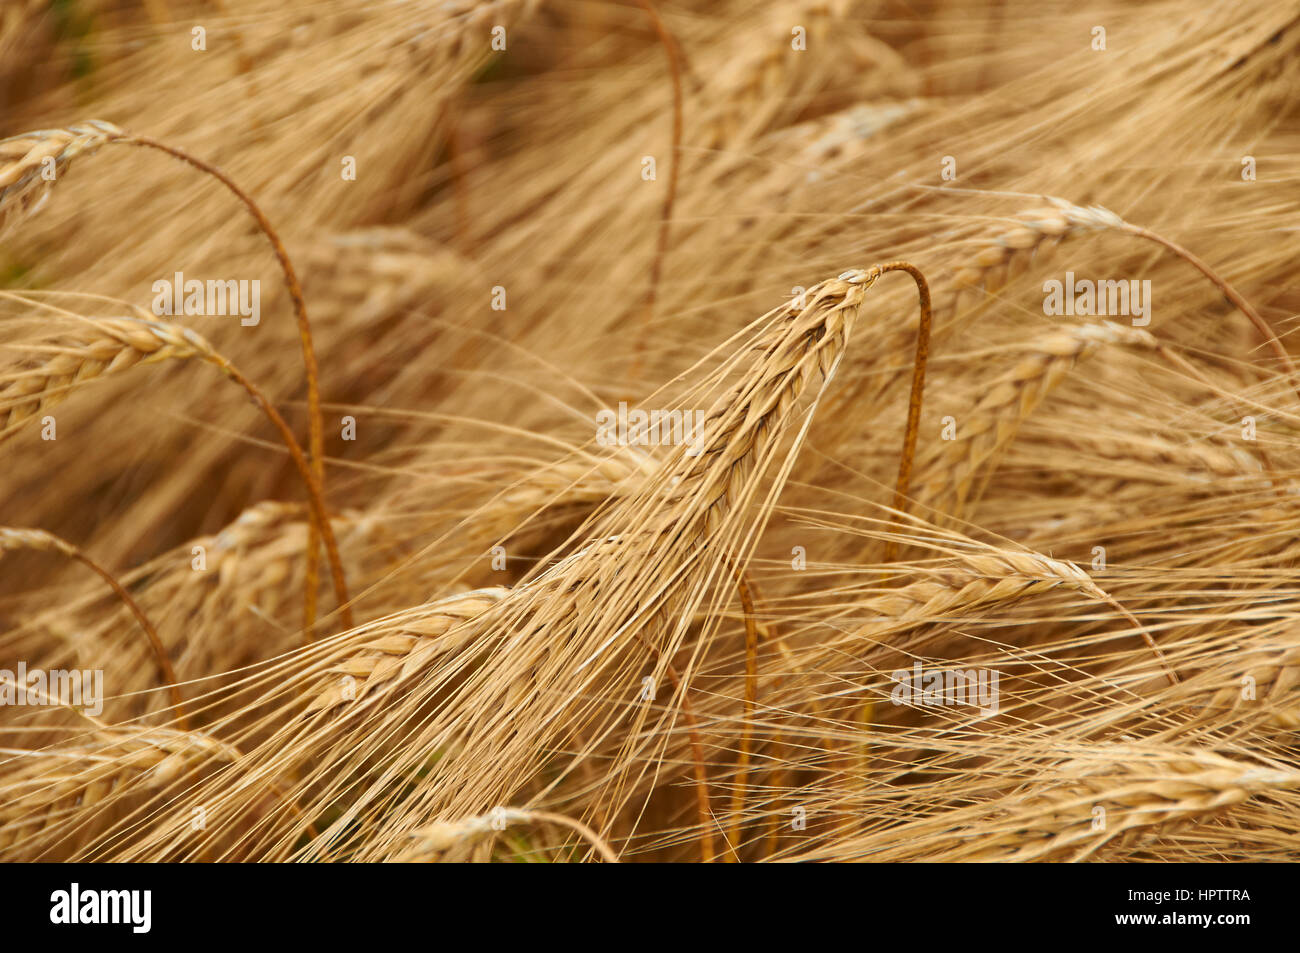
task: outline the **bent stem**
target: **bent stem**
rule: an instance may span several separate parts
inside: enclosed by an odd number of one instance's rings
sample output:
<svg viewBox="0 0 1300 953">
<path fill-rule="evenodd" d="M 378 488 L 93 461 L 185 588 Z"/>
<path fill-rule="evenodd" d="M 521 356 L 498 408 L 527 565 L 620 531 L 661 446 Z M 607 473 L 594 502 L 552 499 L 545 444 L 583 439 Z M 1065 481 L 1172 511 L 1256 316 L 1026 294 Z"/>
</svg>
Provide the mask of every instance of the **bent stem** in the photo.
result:
<svg viewBox="0 0 1300 953">
<path fill-rule="evenodd" d="M 931 334 L 932 310 L 930 290 L 922 272 L 912 264 L 904 261 L 895 261 L 872 268 L 879 274 L 895 271 L 905 272 L 913 278 L 918 288 L 920 315 L 907 420 L 892 508 L 901 516 L 905 513 L 918 436 Z M 892 539 L 886 543 L 885 562 L 892 562 L 897 553 L 897 541 Z"/>
<path fill-rule="evenodd" d="M 148 137 L 129 133 L 109 141 L 154 149 L 180 160 L 218 180 L 247 208 L 270 243 L 280 266 L 293 307 L 298 328 L 306 378 L 309 419 L 309 444 L 312 467 L 322 498 L 325 484 L 324 465 L 323 425 L 317 363 L 311 331 L 301 286 L 284 245 L 274 228 L 254 200 L 219 168 L 180 149 Z M 304 630 L 310 630 L 316 618 L 319 577 L 319 539 L 327 533 L 327 526 L 316 519 L 317 514 L 313 513 L 313 522 L 309 532 L 304 599 Z"/>
<path fill-rule="evenodd" d="M 155 628 L 138 604 L 112 574 L 71 543 L 44 530 L 0 527 L 0 550 L 23 548 L 47 552 L 57 552 L 82 564 L 97 574 L 114 592 L 131 613 L 147 636 L 161 676 L 169 691 L 180 728 L 189 731 L 188 722 L 177 678 L 169 658 Z"/>
<path fill-rule="evenodd" d="M 1186 248 L 1143 227 L 1124 222 L 1122 230 L 1132 235 L 1152 241 L 1186 261 L 1198 270 L 1222 293 L 1229 302 L 1248 318 L 1268 343 L 1281 362 L 1297 394 L 1300 398 L 1300 383 L 1297 379 L 1297 370 L 1291 356 L 1272 328 L 1251 304 L 1202 260 Z"/>
<path fill-rule="evenodd" d="M 556 824 L 570 829 L 586 840 L 607 863 L 619 863 L 618 856 L 608 844 L 593 830 L 580 820 L 557 813 L 530 809 L 519 813 L 534 820 Z"/>
<path fill-rule="evenodd" d="M 224 358 L 218 355 L 211 360 L 225 373 L 245 390 L 276 428 L 287 448 L 308 490 L 309 504 L 325 545 L 335 597 L 339 607 L 341 623 L 346 630 L 353 627 L 352 611 L 338 547 L 324 504 L 323 491 L 316 471 L 310 466 L 302 449 L 285 420 L 273 406 L 262 391 Z M 310 627 L 305 627 L 305 633 L 310 641 Z M 317 552 L 314 545 L 310 551 Z"/>
</svg>

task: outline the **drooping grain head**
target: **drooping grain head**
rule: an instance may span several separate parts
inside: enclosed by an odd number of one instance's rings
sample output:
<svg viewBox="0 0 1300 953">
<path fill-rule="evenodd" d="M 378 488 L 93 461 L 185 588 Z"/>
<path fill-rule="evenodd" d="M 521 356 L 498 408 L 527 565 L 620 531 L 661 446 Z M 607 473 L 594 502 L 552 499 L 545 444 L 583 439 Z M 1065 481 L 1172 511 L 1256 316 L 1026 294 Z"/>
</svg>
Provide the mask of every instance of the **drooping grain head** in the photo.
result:
<svg viewBox="0 0 1300 953">
<path fill-rule="evenodd" d="M 55 183 L 68 169 L 75 158 L 93 153 L 112 140 L 126 137 L 125 132 L 113 124 L 98 120 L 91 120 L 63 129 L 43 130 L 0 140 L 0 235 L 25 217 L 37 212 L 48 199 Z"/>
<path fill-rule="evenodd" d="M 171 359 L 200 359 L 223 367 L 223 361 L 212 346 L 191 329 L 140 316 L 91 320 L 61 340 L 50 356 L 34 362 L 22 371 L 0 378 L 0 441 L 13 434 L 23 422 L 65 398 L 78 384 L 142 364 Z"/>
</svg>

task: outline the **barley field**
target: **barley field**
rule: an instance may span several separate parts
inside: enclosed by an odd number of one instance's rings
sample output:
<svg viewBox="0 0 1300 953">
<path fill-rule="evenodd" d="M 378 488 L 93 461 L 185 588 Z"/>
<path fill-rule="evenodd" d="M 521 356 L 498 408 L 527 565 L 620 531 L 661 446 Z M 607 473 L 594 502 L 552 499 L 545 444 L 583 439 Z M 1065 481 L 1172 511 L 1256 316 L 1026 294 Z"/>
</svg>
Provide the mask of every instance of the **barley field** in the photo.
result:
<svg viewBox="0 0 1300 953">
<path fill-rule="evenodd" d="M 3 0 L 0 20 L 0 861 L 648 862 L 1295 861 L 1300 854 L 1300 390 L 1293 337 L 1300 311 L 1300 7 L 1290 0 L 319 0 Z"/>
</svg>

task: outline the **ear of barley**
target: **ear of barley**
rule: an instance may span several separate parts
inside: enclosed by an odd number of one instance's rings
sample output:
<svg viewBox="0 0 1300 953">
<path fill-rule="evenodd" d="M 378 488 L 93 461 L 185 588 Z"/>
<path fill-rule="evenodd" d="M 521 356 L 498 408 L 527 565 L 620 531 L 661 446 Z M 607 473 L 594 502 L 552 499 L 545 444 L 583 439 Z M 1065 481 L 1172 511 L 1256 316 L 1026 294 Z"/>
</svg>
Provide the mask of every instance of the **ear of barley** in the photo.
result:
<svg viewBox="0 0 1300 953">
<path fill-rule="evenodd" d="M 1145 626 L 1077 565 L 1033 552 L 1002 549 L 957 554 L 961 569 L 942 572 L 937 578 L 922 580 L 865 600 L 863 605 L 879 613 L 880 618 L 863 624 L 843 640 L 834 640 L 834 646 L 865 637 L 875 638 L 929 619 L 938 619 L 983 604 L 1004 602 L 1062 586 L 1110 605 L 1135 627 L 1164 669 L 1171 684 L 1177 684 L 1178 679 Z"/>
<path fill-rule="evenodd" d="M 981 286 L 992 293 L 1006 284 L 1012 267 L 1018 260 L 1027 258 L 1072 236 L 1112 228 L 1121 228 L 1125 223 L 1119 216 L 1099 206 L 1081 207 L 1060 199 L 1049 197 L 1050 206 L 1025 212 L 1018 217 L 1017 224 L 1000 232 L 966 264 L 957 270 L 954 277 L 959 286 Z"/>
<path fill-rule="evenodd" d="M 351 751 L 368 738 L 390 736 L 426 694 L 455 688 L 420 730 L 425 737 L 474 737 L 474 787 L 449 782 L 468 766 L 458 749 L 441 759 L 444 770 L 427 778 L 428 794 L 376 820 L 396 833 L 403 817 L 425 817 L 432 806 L 452 814 L 478 813 L 509 798 L 540 763 L 538 753 L 557 733 L 579 732 L 591 717 L 611 717 L 591 710 L 585 702 L 606 678 L 624 679 L 644 665 L 642 645 L 656 658 L 657 678 L 665 676 L 681 634 L 668 607 L 704 598 L 708 589 L 700 577 L 712 570 L 712 560 L 693 574 L 689 570 L 741 520 L 758 481 L 755 471 L 772 466 L 770 449 L 795 426 L 794 406 L 816 377 L 832 378 L 868 288 L 884 273 L 879 268 L 852 271 L 811 288 L 803 307 L 784 305 L 765 316 L 766 327 L 753 338 L 752 363 L 708 410 L 698 454 L 679 446 L 631 495 L 616 502 L 588 528 L 589 545 L 514 588 L 458 626 L 437 619 L 438 639 L 381 641 L 369 652 L 346 661 L 330 677 L 339 679 L 354 669 L 367 680 L 367 699 L 359 720 L 322 722 L 312 729 L 332 738 L 333 768 L 318 762 L 313 770 L 352 771 Z M 675 683 L 675 703 L 632 710 L 632 717 L 674 721 L 689 690 L 689 672 Z M 374 625 L 376 634 L 399 636 L 424 613 L 418 608 Z M 316 690 L 312 711 L 335 707 L 338 682 Z M 538 726 L 526 737 L 497 718 L 505 705 L 516 723 Z M 463 649 L 481 654 L 482 661 L 462 678 Z M 627 745 L 654 744 L 654 734 L 634 731 Z M 706 812 L 700 819 L 705 837 L 712 838 L 712 822 Z M 354 810 L 374 811 L 371 793 Z M 448 650 L 449 657 L 433 665 L 431 653 Z M 373 702 L 381 688 L 394 704 Z M 545 639 L 522 637 L 544 631 Z"/>
<path fill-rule="evenodd" d="M 45 531 L 37 529 L 12 527 L 0 527 L 0 552 L 6 551 L 29 550 L 50 552 L 69 557 L 75 557 L 78 551 L 75 547 L 56 536 Z"/>
<path fill-rule="evenodd" d="M 241 755 L 236 748 L 200 732 L 160 728 L 137 730 L 104 726 L 93 731 L 87 741 L 77 745 L 22 752 L 9 751 L 0 778 L 0 857 L 11 860 L 41 857 L 41 845 L 104 823 L 114 802 L 131 794 L 161 789 L 208 764 L 234 764 Z M 77 824 L 68 824 L 68 818 L 76 816 Z"/>
<path fill-rule="evenodd" d="M 1053 331 L 1032 341 L 1027 347 L 1032 353 L 982 395 L 970 412 L 961 415 L 958 441 L 939 441 L 918 482 L 918 499 L 925 504 L 942 508 L 946 500 L 952 500 L 954 515 L 960 516 L 978 474 L 1012 441 L 1024 421 L 1061 382 L 1079 362 L 1103 345 L 1155 349 L 1158 341 L 1145 330 L 1104 322 Z"/>
<path fill-rule="evenodd" d="M 553 823 L 566 827 L 583 837 L 606 862 L 618 863 L 617 855 L 608 844 L 585 824 L 572 818 L 552 812 L 514 808 L 500 808 L 489 814 L 433 823 L 410 833 L 412 847 L 398 859 L 408 862 L 436 859 L 440 855 L 475 837 L 493 834 L 508 825 L 520 824 Z"/>
<path fill-rule="evenodd" d="M 1300 789 L 1300 771 L 1248 762 L 1199 749 L 1161 749 L 1116 745 L 1060 764 L 1046 780 L 1028 785 L 1020 798 L 1010 801 L 1010 810 L 981 824 L 968 860 L 985 861 L 1082 860 L 1138 829 L 1196 820 L 1211 812 L 1238 804 L 1261 793 Z M 1094 807 L 1105 811 L 1103 824 L 1095 825 Z"/>
<path fill-rule="evenodd" d="M 328 710 L 353 701 L 360 701 L 382 684 L 410 673 L 430 660 L 417 650 L 423 647 L 437 648 L 436 641 L 456 626 L 475 618 L 505 598 L 511 590 L 501 587 L 493 587 L 455 595 L 441 600 L 409 616 L 397 630 L 380 633 L 363 631 L 338 649 L 320 684 L 310 692 L 309 712 Z"/>
<path fill-rule="evenodd" d="M 995 291 L 1006 283 L 1011 267 L 1024 257 L 1020 253 L 1032 253 L 1049 242 L 1054 244 L 1073 234 L 1106 229 L 1118 231 L 1155 243 L 1190 264 L 1215 286 L 1253 325 L 1273 351 L 1296 393 L 1300 398 L 1300 375 L 1290 354 L 1273 329 L 1241 294 L 1204 261 L 1183 246 L 1148 229 L 1125 220 L 1113 212 L 1100 206 L 1081 207 L 1059 197 L 1045 196 L 1051 207 L 1026 213 L 1017 227 L 1003 232 L 977 254 L 972 262 L 956 271 L 954 277 L 959 286 L 982 286 L 989 291 Z"/>
<path fill-rule="evenodd" d="M 713 402 L 706 416 L 695 448 L 678 447 L 640 491 L 627 498 L 620 509 L 629 512 L 648 507 L 660 511 L 651 532 L 682 534 L 690 541 L 716 530 L 734 509 L 737 491 L 748 486 L 753 467 L 783 428 L 792 408 L 816 372 L 827 379 L 834 374 L 866 292 L 880 276 L 880 271 L 855 269 L 809 288 L 803 308 L 788 303 L 767 314 L 768 324 L 749 350 L 758 354 L 751 371 Z"/>
<path fill-rule="evenodd" d="M 125 136 L 124 131 L 110 123 L 97 120 L 89 120 L 64 129 L 42 130 L 0 140 L 0 235 L 10 225 L 37 211 L 48 198 L 55 181 L 65 173 L 77 157 L 93 153 L 107 143 Z"/>
<path fill-rule="evenodd" d="M 667 479 L 671 502 L 689 500 L 693 511 L 703 516 L 703 529 L 715 530 L 734 505 L 736 490 L 746 483 L 755 465 L 780 429 L 775 423 L 786 419 L 816 372 L 828 381 L 835 373 L 867 291 L 883 274 L 878 267 L 869 270 L 854 269 L 809 288 L 802 310 L 789 303 L 775 312 L 776 321 L 752 348 L 763 356 L 752 373 L 717 400 L 705 416 L 703 447 L 693 459 L 679 452 L 676 462 L 670 461 L 666 469 L 677 471 Z"/>
<path fill-rule="evenodd" d="M 992 603 L 1001 603 L 1063 587 L 1095 597 L 1100 592 L 1087 573 L 1074 564 L 1035 553 L 1009 550 L 996 550 L 961 554 L 959 558 L 919 580 L 862 600 L 861 607 L 879 618 L 861 626 L 852 637 L 873 636 Z"/>
<path fill-rule="evenodd" d="M 80 384 L 145 364 L 166 360 L 200 359 L 225 369 L 225 362 L 210 344 L 190 329 L 146 318 L 124 317 L 88 320 L 81 333 L 47 349 L 52 355 L 0 384 L 0 441 L 12 436 L 23 422 L 64 399 Z"/>
</svg>

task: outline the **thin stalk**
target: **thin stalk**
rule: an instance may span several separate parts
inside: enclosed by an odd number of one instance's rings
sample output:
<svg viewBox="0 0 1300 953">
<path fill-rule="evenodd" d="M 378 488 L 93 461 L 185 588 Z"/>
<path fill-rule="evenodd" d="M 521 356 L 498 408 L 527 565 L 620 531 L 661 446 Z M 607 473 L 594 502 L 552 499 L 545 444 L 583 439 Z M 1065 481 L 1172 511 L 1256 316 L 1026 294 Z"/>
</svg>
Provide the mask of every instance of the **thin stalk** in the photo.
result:
<svg viewBox="0 0 1300 953">
<path fill-rule="evenodd" d="M 650 19 L 668 58 L 673 96 L 673 116 L 671 161 L 667 191 L 662 209 L 655 256 L 652 264 L 645 306 L 645 323 L 638 343 L 643 347 L 653 315 L 664 262 L 668 251 L 672 215 L 677 193 L 683 123 L 683 96 L 680 52 L 675 39 L 660 16 L 652 0 L 637 0 Z"/>
<path fill-rule="evenodd" d="M 733 851 L 728 856 L 729 862 L 738 862 L 739 858 L 736 852 L 739 848 L 743 813 L 751 756 L 753 725 L 756 708 L 758 673 L 757 661 L 758 633 L 753 593 L 744 570 L 734 566 L 738 592 L 744 614 L 746 659 L 745 666 L 744 715 L 737 759 L 735 787 L 732 795 L 731 808 L 732 817 L 728 839 Z"/>
<path fill-rule="evenodd" d="M 1204 275 L 1225 297 L 1235 307 L 1248 318 L 1268 343 L 1281 362 L 1300 398 L 1300 382 L 1297 378 L 1297 370 L 1292 358 L 1272 328 L 1251 304 L 1202 260 L 1188 249 L 1145 228 L 1125 222 L 1122 229 L 1135 236 L 1147 239 L 1163 247 L 1189 263 Z"/>
<path fill-rule="evenodd" d="M 177 714 L 177 720 L 182 729 L 189 730 L 188 721 L 177 677 L 170 660 L 155 627 L 134 599 L 111 573 L 71 543 L 45 530 L 4 527 L 0 527 L 0 551 L 21 548 L 35 551 L 56 552 L 81 563 L 99 576 L 111 589 L 132 614 L 148 639 L 162 679 L 168 690 Z"/>
<path fill-rule="evenodd" d="M 877 267 L 878 272 L 904 271 L 913 278 L 918 288 L 920 316 L 907 420 L 892 508 L 900 515 L 905 513 L 915 455 L 924 390 L 925 376 L 929 353 L 932 319 L 932 308 L 930 291 L 924 276 L 919 269 L 907 262 L 895 261 Z M 897 552 L 897 543 L 892 539 L 886 543 L 885 562 L 893 561 Z"/>
<path fill-rule="evenodd" d="M 692 754 L 698 812 L 701 830 L 700 846 L 702 863 L 713 863 L 716 853 L 713 833 L 713 825 L 703 747 L 696 720 L 684 683 L 672 662 L 664 659 L 665 669 L 682 701 L 682 714 L 686 722 Z M 662 658 L 662 651 L 647 640 L 638 631 L 635 636 L 648 648 Z"/>
<path fill-rule="evenodd" d="M 278 431 L 308 489 L 309 504 L 324 541 L 335 595 L 343 627 L 347 629 L 354 627 L 351 606 L 336 539 L 329 521 L 324 502 L 323 491 L 317 473 L 311 466 L 287 423 L 270 402 L 263 392 L 224 358 L 219 358 L 218 365 L 231 379 L 242 386 Z"/>
<path fill-rule="evenodd" d="M 180 149 L 151 138 L 128 133 L 125 138 L 117 138 L 109 141 L 136 145 L 157 150 L 182 161 L 220 181 L 248 210 L 271 245 L 281 268 L 292 303 L 298 328 L 306 378 L 309 419 L 309 441 L 311 464 L 322 498 L 325 491 L 323 428 L 318 368 L 308 316 L 301 286 L 286 249 L 278 234 L 254 200 L 219 168 Z M 316 620 L 320 538 L 328 531 L 325 525 L 314 522 L 309 531 L 304 598 L 304 630 L 310 630 Z"/>
</svg>

